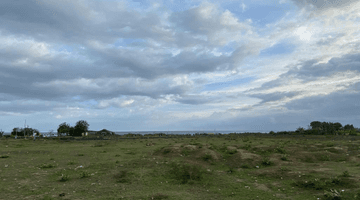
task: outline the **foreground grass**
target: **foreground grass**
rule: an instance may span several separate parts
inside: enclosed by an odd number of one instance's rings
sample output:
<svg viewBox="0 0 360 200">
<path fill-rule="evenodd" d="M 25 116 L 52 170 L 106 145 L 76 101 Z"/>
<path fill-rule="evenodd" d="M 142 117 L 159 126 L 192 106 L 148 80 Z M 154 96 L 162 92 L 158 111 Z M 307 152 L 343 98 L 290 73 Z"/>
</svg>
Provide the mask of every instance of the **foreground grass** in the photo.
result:
<svg viewBox="0 0 360 200">
<path fill-rule="evenodd" d="M 83 141 L 29 140 L 19 140 L 9 139 L 0 141 L 0 198 L 7 199 L 267 199 L 360 199 L 360 144 L 359 140 L 350 140 L 346 137 L 336 140 L 332 137 L 318 136 L 297 137 L 283 136 L 272 137 L 265 135 L 247 136 L 228 136 L 214 137 L 121 140 L 103 141 Z"/>
</svg>

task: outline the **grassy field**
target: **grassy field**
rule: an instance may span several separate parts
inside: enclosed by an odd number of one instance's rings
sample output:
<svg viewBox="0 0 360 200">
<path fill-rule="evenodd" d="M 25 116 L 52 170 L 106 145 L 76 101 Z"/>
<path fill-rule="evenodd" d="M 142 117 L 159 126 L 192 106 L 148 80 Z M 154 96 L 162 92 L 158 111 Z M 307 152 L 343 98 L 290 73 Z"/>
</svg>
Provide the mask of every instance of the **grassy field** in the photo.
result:
<svg viewBox="0 0 360 200">
<path fill-rule="evenodd" d="M 182 200 L 189 199 L 217 199 L 221 200 L 234 199 L 292 199 L 296 200 L 313 199 L 360 199 L 360 137 L 351 137 L 345 136 L 336 138 L 323 136 L 270 136 L 266 134 L 260 135 L 247 135 L 181 138 L 134 139 L 86 141 L 65 141 L 49 139 L 26 140 L 4 139 L 0 140 L 0 199 L 137 199 L 158 199 L 177 199 Z"/>
</svg>

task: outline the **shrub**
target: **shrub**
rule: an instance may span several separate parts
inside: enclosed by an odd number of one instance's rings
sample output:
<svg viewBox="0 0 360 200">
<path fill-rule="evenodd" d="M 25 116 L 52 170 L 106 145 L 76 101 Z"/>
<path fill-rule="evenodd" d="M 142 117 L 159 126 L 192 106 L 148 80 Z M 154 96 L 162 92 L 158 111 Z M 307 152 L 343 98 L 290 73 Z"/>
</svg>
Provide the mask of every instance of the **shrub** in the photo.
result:
<svg viewBox="0 0 360 200">
<path fill-rule="evenodd" d="M 289 155 L 284 154 L 283 156 L 282 154 L 281 160 L 285 161 L 289 161 L 288 160 L 287 156 Z"/>
<path fill-rule="evenodd" d="M 343 172 L 342 176 L 345 177 L 350 177 L 349 172 L 347 170 Z"/>
<path fill-rule="evenodd" d="M 55 166 L 56 165 L 48 164 L 43 164 L 38 167 L 44 169 L 47 168 L 54 168 Z"/>
<path fill-rule="evenodd" d="M 181 152 L 182 155 L 184 156 L 188 156 L 190 153 L 190 151 L 186 149 L 183 149 Z"/>
<path fill-rule="evenodd" d="M 10 156 L 6 155 L 1 155 L 0 158 L 8 158 Z"/>
<path fill-rule="evenodd" d="M 273 164 L 274 163 L 270 161 L 269 157 L 263 157 L 261 164 L 264 166 L 269 166 Z"/>
<path fill-rule="evenodd" d="M 335 189 L 330 189 L 330 191 L 324 191 L 324 198 L 327 200 L 341 200 L 341 196 L 339 192 Z"/>
<path fill-rule="evenodd" d="M 70 161 L 69 160 L 68 165 L 72 165 L 77 163 L 74 161 Z"/>
<path fill-rule="evenodd" d="M 64 182 L 69 180 L 70 179 L 69 175 L 65 174 L 61 174 L 63 175 L 61 176 L 59 181 Z"/>
<path fill-rule="evenodd" d="M 128 180 L 127 177 L 128 172 L 125 170 L 123 170 L 118 173 L 114 175 L 114 179 L 115 178 L 117 182 L 124 183 L 129 182 L 129 178 Z"/>
<path fill-rule="evenodd" d="M 84 171 L 80 173 L 80 178 L 83 178 L 90 177 L 90 173 L 89 173 L 85 171 Z"/>
<path fill-rule="evenodd" d="M 78 154 L 78 156 L 84 156 L 84 154 Z"/>
<path fill-rule="evenodd" d="M 275 154 L 277 152 L 281 154 L 285 154 L 286 152 L 286 150 L 280 147 L 278 147 L 274 150 Z"/>
<path fill-rule="evenodd" d="M 231 150 L 226 151 L 230 154 L 234 154 L 237 153 L 237 150 L 235 149 Z"/>
<path fill-rule="evenodd" d="M 243 164 L 239 167 L 242 168 L 249 169 L 251 167 L 247 164 Z"/>
<path fill-rule="evenodd" d="M 207 154 L 205 155 L 201 158 L 205 161 L 211 160 L 212 159 L 212 155 Z"/>
<path fill-rule="evenodd" d="M 201 180 L 202 178 L 203 171 L 197 166 L 191 166 L 187 164 L 181 164 L 171 163 L 170 167 L 172 168 L 168 171 L 168 172 L 172 178 L 173 178 L 180 181 L 181 184 L 185 184 L 191 181 Z"/>
</svg>

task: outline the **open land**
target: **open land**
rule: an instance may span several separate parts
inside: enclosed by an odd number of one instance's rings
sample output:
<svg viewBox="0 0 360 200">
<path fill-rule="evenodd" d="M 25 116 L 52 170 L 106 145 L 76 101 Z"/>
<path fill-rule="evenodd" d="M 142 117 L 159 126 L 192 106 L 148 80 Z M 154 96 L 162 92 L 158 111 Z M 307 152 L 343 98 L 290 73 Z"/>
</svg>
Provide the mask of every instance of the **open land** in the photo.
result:
<svg viewBox="0 0 360 200">
<path fill-rule="evenodd" d="M 267 134 L 231 134 L 229 135 L 201 136 L 162 138 L 120 139 L 115 136 L 108 140 L 62 140 L 58 138 L 45 138 L 34 141 L 30 139 L 0 139 L 0 199 L 136 199 L 172 199 L 176 200 L 197 199 L 237 199 L 290 199 L 294 200 L 315 199 L 360 199 L 360 136 L 325 136 L 283 135 L 271 136 Z"/>
</svg>

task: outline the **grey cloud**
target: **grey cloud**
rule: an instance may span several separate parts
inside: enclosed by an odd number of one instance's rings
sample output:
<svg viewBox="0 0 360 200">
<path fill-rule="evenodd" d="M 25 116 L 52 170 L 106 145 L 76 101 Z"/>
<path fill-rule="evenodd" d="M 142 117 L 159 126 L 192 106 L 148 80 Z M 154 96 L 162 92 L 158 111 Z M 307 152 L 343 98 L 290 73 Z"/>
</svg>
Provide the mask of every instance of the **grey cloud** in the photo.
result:
<svg viewBox="0 0 360 200">
<path fill-rule="evenodd" d="M 308 5 L 312 5 L 318 10 L 323 10 L 333 8 L 341 8 L 346 7 L 352 4 L 353 3 L 358 2 L 358 0 L 292 0 L 295 4 L 301 7 L 307 6 Z"/>
</svg>

